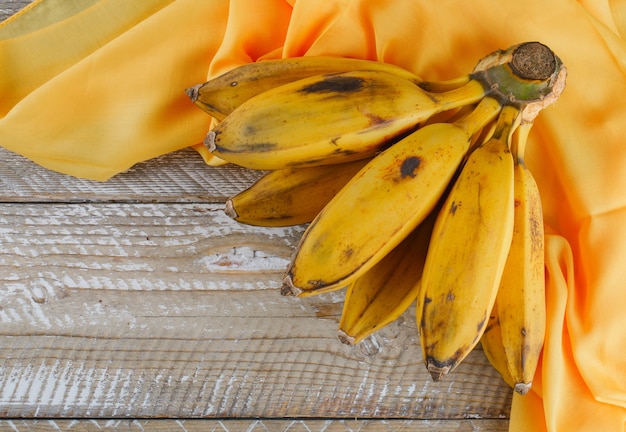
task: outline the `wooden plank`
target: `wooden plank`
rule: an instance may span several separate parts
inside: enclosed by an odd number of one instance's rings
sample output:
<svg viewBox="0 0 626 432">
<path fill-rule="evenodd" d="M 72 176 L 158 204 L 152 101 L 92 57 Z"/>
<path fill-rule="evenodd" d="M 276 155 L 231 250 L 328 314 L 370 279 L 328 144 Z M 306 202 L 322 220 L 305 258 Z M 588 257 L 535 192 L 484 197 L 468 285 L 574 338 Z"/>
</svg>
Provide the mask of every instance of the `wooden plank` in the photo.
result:
<svg viewBox="0 0 626 432">
<path fill-rule="evenodd" d="M 106 182 L 87 181 L 51 172 L 16 154 L 0 148 L 0 418 L 0 430 L 278 430 L 301 431 L 507 430 L 512 394 L 478 349 L 444 382 L 433 384 L 422 363 L 412 310 L 356 348 L 340 344 L 335 336 L 343 299 L 342 291 L 304 299 L 281 297 L 278 292 L 283 271 L 304 228 L 271 229 L 247 227 L 233 222 L 221 211 L 223 201 L 252 183 L 261 174 L 234 166 L 208 167 L 193 150 L 187 149 L 144 162 Z M 0 20 L 26 5 L 30 0 L 0 0 Z"/>
<path fill-rule="evenodd" d="M 218 205 L 142 204 L 135 205 L 119 204 L 106 205 L 90 204 L 44 204 L 29 206 L 18 204 L 0 204 L 0 281 L 4 281 L 7 287 L 25 285 L 29 287 L 46 286 L 42 293 L 61 287 L 65 289 L 137 289 L 146 290 L 169 289 L 253 289 L 280 286 L 279 273 L 284 269 L 304 227 L 280 228 L 255 228 L 234 222 L 223 213 Z"/>
<path fill-rule="evenodd" d="M 428 431 L 449 432 L 469 432 L 473 431 L 494 432 L 508 432 L 508 420 L 397 420 L 361 420 L 357 419 L 345 420 L 288 419 L 282 420 L 265 419 L 235 420 L 224 419 L 216 420 L 120 420 L 80 420 L 16 420 L 0 421 L 0 432 L 5 430 L 14 432 L 27 431 L 37 432 L 58 431 L 85 432 L 95 430 L 157 432 L 211 432 L 234 432 L 238 431 L 261 432 L 271 431 L 308 432 L 410 432 Z"/>
<path fill-rule="evenodd" d="M 508 393 L 479 352 L 472 354 L 450 379 L 434 385 L 424 371 L 408 316 L 360 347 L 342 346 L 335 338 L 336 316 L 321 319 L 315 314 L 336 304 L 320 300 L 299 305 L 249 292 L 244 293 L 235 305 L 242 313 L 211 313 L 232 300 L 230 296 L 191 297 L 204 305 L 194 309 L 189 301 L 170 304 L 174 295 L 151 295 L 153 302 L 135 292 L 115 295 L 81 295 L 71 292 L 62 308 L 65 313 L 55 315 L 38 310 L 33 311 L 52 324 L 53 329 L 31 328 L 28 337 L 23 330 L 17 337 L 3 330 L 0 348 L 3 353 L 0 359 L 1 416 L 11 418 L 132 418 L 277 417 L 451 419 L 472 418 L 508 418 Z M 131 300 L 162 308 L 149 310 L 150 315 L 141 315 L 142 311 L 126 306 Z M 86 324 L 59 329 L 59 323 L 68 318 Z M 305 309 L 306 314 L 294 315 L 297 309 Z M 262 307 L 270 312 L 258 313 Z"/>
<path fill-rule="evenodd" d="M 249 170 L 233 165 L 214 167 L 207 166 L 199 155 L 193 149 L 187 149 L 176 152 L 138 164 L 127 172 L 119 174 L 110 180 L 102 182 L 76 178 L 44 169 L 27 159 L 0 147 L 0 202 L 197 202 L 208 203 L 223 202 L 229 197 L 244 189 L 261 176 L 262 172 Z"/>
<path fill-rule="evenodd" d="M 188 417 L 365 417 L 437 419 L 444 418 L 508 418 L 511 393 L 478 350 L 450 377 L 439 384 L 432 383 L 422 364 L 412 312 L 356 348 L 343 345 L 335 338 L 344 293 L 337 292 L 306 299 L 280 297 L 280 278 L 303 227 L 265 229 L 248 227 L 231 221 L 215 205 L 183 204 L 1 204 L 0 213 L 0 297 L 0 417 Z"/>
<path fill-rule="evenodd" d="M 4 21 L 7 18 L 23 8 L 27 5 L 33 1 L 31 0 L 0 0 L 0 21 Z"/>
</svg>

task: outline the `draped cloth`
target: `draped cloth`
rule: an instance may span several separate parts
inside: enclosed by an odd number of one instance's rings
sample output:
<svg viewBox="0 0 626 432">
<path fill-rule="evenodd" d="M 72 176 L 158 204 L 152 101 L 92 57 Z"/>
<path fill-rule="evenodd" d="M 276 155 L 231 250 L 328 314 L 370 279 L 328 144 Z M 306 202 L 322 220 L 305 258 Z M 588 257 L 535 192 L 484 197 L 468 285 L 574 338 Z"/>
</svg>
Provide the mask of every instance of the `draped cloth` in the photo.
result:
<svg viewBox="0 0 626 432">
<path fill-rule="evenodd" d="M 490 52 L 526 41 L 539 41 L 551 47 L 569 69 L 567 88 L 556 104 L 541 112 L 531 134 L 525 158 L 539 185 L 545 214 L 548 324 L 545 347 L 531 393 L 513 398 L 510 427 L 511 431 L 626 431 L 626 168 L 626 41 L 626 0 L 524 0 L 516 1 L 476 0 L 465 2 L 450 0 L 168 0 L 38 0 L 0 25 L 0 145 L 49 169 L 79 177 L 105 180 L 138 162 L 194 145 L 210 164 L 210 157 L 200 144 L 211 126 L 211 118 L 190 102 L 183 90 L 239 65 L 264 59 L 310 55 L 332 55 L 383 61 L 401 66 L 428 80 L 448 79 L 470 72 L 478 60 Z"/>
</svg>

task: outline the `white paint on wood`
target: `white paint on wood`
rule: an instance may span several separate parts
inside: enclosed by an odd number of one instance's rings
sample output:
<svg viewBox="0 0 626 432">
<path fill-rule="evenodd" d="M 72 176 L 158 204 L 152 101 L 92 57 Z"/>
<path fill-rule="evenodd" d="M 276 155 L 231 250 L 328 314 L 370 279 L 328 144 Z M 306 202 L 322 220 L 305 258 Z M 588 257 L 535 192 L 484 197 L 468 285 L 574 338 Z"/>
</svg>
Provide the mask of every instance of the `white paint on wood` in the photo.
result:
<svg viewBox="0 0 626 432">
<path fill-rule="evenodd" d="M 479 350 L 472 353 L 455 372 L 439 383 L 432 382 L 423 365 L 412 311 L 355 347 L 343 345 L 335 338 L 343 300 L 342 290 L 306 299 L 280 297 L 281 277 L 303 231 L 303 227 L 269 229 L 250 227 L 233 222 L 222 212 L 223 200 L 251 184 L 261 173 L 232 166 L 208 168 L 193 150 L 185 150 L 148 161 L 106 182 L 93 182 L 50 172 L 17 155 L 0 148 L 0 416 L 7 418 L 54 418 L 58 420 L 0 420 L 0 429 L 21 430 L 282 430 L 367 431 L 412 430 L 506 430 L 512 391 L 504 384 Z M 0 0 L 0 13 L 10 13 L 27 4 L 28 0 Z M 156 417 L 181 418 L 167 421 L 141 420 Z M 209 417 L 206 421 L 185 419 Z"/>
<path fill-rule="evenodd" d="M 262 172 L 254 171 L 231 165 L 216 167 L 208 167 L 194 150 L 187 149 L 176 152 L 138 164 L 127 172 L 119 174 L 105 182 L 100 182 L 77 178 L 45 170 L 25 158 L 0 148 L 0 202 L 71 202 L 75 203 L 94 202 L 167 202 L 190 203 L 196 202 L 211 203 L 223 202 L 227 198 L 243 190 L 261 176 Z"/>
<path fill-rule="evenodd" d="M 480 352 L 475 353 L 460 370 L 459 379 L 434 386 L 421 363 L 412 313 L 356 347 L 343 346 L 335 337 L 344 293 L 340 291 L 306 299 L 280 297 L 278 290 L 285 267 L 303 231 L 302 227 L 268 229 L 243 226 L 225 217 L 219 205 L 177 204 L 107 204 L 38 205 L 0 204 L 0 225 L 6 234 L 0 240 L 0 278 L 8 289 L 0 290 L 1 352 L 11 353 L 0 362 L 1 404 L 11 416 L 125 416 L 259 416 L 374 416 L 387 417 L 488 415 L 506 413 L 506 405 L 495 403 L 490 407 L 472 396 L 475 386 L 487 377 L 493 382 L 485 391 L 500 392 L 506 402 L 509 394 Z M 481 372 L 470 380 L 464 374 L 473 366 Z"/>
</svg>

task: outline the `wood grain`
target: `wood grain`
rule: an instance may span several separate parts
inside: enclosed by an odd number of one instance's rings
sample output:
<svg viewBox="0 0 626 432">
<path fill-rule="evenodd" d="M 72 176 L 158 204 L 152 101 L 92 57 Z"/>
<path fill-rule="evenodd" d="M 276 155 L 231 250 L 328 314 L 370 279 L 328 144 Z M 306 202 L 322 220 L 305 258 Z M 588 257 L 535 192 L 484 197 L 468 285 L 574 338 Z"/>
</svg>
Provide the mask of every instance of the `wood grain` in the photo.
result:
<svg viewBox="0 0 626 432">
<path fill-rule="evenodd" d="M 187 149 L 176 152 L 138 164 L 128 171 L 104 182 L 81 179 L 58 173 L 44 170 L 28 159 L 0 147 L 0 202 L 69 202 L 73 203 L 90 202 L 192 202 L 212 203 L 223 202 L 229 197 L 239 192 L 259 178 L 263 174 L 232 165 L 218 167 L 208 167 L 194 150 Z"/>
<path fill-rule="evenodd" d="M 168 417 L 229 417 L 268 416 L 439 418 L 506 418 L 511 396 L 479 350 L 471 355 L 450 379 L 438 384 L 432 383 L 422 364 L 412 312 L 356 348 L 342 345 L 335 336 L 343 299 L 342 291 L 308 299 L 280 297 L 278 289 L 288 259 L 302 231 L 302 227 L 264 229 L 248 227 L 231 221 L 216 205 L 184 204 L 48 204 L 44 205 L 4 204 L 0 206 L 0 282 L 5 288 L 0 299 L 1 353 L 11 353 L 0 365 L 0 381 L 3 415 L 9 417 Z"/>
<path fill-rule="evenodd" d="M 4 20 L 17 12 L 22 9 L 33 1 L 31 0 L 0 0 L 0 21 L 4 21 Z"/>
<path fill-rule="evenodd" d="M 447 432 L 499 432 L 508 430 L 507 420 L 363 420 L 356 419 L 344 420 L 323 420 L 299 419 L 287 420 L 265 419 L 237 420 L 112 420 L 40 420 L 30 421 L 18 420 L 0 421 L 0 430 L 8 430 L 14 432 L 28 431 L 37 432 L 57 431 L 86 432 L 96 430 L 155 432 L 235 432 L 239 431 L 262 432 L 278 432 L 282 431 L 297 432 L 410 432 L 428 431 Z"/>
<path fill-rule="evenodd" d="M 304 228 L 255 228 L 235 223 L 220 210 L 221 205 L 192 204 L 42 204 L 28 205 L 0 203 L 0 273 L 8 285 L 34 287 L 43 286 L 84 289 L 90 288 L 126 290 L 187 289 L 217 289 L 222 286 L 231 289 L 246 289 L 262 287 L 278 287 L 280 283 L 279 271 L 284 268 Z"/>
<path fill-rule="evenodd" d="M 421 431 L 507 431 L 512 394 L 478 348 L 454 372 L 440 383 L 433 383 L 423 367 L 412 308 L 393 323 L 355 347 L 340 344 L 336 335 L 344 294 L 340 291 L 303 299 L 279 296 L 282 275 L 305 227 L 252 228 L 232 221 L 222 211 L 224 200 L 252 183 L 261 174 L 233 166 L 208 167 L 192 149 L 176 152 L 140 164 L 106 182 L 93 182 L 51 172 L 16 154 L 0 148 L 0 418 L 0 430 L 55 430 L 242 431 Z M 6 18 L 30 1 L 0 0 L 0 19 Z"/>
</svg>

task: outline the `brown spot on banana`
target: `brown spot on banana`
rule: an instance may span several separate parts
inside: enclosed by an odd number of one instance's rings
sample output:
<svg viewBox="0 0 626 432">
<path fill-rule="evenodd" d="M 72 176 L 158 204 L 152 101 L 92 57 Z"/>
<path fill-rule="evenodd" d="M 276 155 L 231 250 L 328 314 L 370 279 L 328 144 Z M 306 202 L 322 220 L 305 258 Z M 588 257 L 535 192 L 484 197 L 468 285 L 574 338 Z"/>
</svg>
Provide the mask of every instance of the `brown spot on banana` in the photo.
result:
<svg viewBox="0 0 626 432">
<path fill-rule="evenodd" d="M 486 327 L 486 323 L 489 318 L 489 315 L 486 315 L 477 325 L 477 333 L 473 343 L 477 343 L 485 331 Z"/>
<path fill-rule="evenodd" d="M 218 145 L 216 141 L 218 134 L 211 130 L 207 135 L 203 143 L 208 148 L 210 152 L 217 152 L 222 154 L 233 153 L 259 153 L 273 151 L 277 147 L 277 143 L 265 143 L 261 142 L 257 143 L 249 143 L 241 146 L 236 150 L 223 147 Z"/>
<path fill-rule="evenodd" d="M 363 88 L 364 80 L 361 78 L 346 76 L 341 76 L 327 75 L 323 80 L 313 83 L 302 88 L 299 92 L 306 93 L 336 93 L 340 94 L 357 92 Z"/>
<path fill-rule="evenodd" d="M 496 315 L 491 315 L 490 314 L 488 323 L 485 329 L 484 333 L 486 333 L 492 330 L 495 326 L 499 325 L 499 317 Z"/>
<path fill-rule="evenodd" d="M 366 114 L 369 120 L 370 127 L 374 128 L 375 127 L 379 127 L 391 123 L 391 120 L 386 120 L 379 116 L 371 113 L 367 113 L 369 114 Z"/>
<path fill-rule="evenodd" d="M 410 156 L 403 161 L 400 168 L 401 178 L 411 177 L 412 178 L 416 177 L 417 174 L 416 171 L 419 167 L 421 163 L 421 158 L 416 156 Z"/>
<path fill-rule="evenodd" d="M 450 212 L 450 214 L 454 215 L 459 207 L 460 207 L 460 203 L 458 203 L 455 201 L 454 200 L 451 204 L 449 212 Z"/>
</svg>

